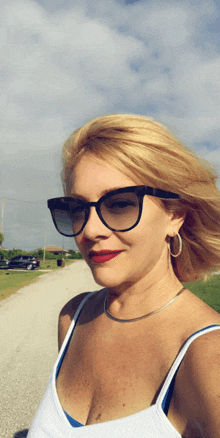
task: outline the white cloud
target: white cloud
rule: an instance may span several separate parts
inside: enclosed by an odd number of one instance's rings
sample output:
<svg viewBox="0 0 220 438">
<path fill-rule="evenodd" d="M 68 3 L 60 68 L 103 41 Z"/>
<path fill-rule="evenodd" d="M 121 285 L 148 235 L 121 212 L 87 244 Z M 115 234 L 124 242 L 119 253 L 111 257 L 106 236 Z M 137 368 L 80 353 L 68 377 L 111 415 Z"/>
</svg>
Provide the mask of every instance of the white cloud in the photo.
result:
<svg viewBox="0 0 220 438">
<path fill-rule="evenodd" d="M 56 149 L 73 130 L 90 119 L 102 114 L 122 112 L 148 115 L 165 124 L 189 146 L 215 163 L 216 170 L 220 169 L 219 141 L 220 89 L 220 58 L 217 22 L 220 12 L 213 1 L 146 0 L 126 5 L 124 0 L 117 1 L 61 0 L 3 0 L 0 9 L 2 25 L 0 32 L 1 67 L 0 72 L 1 95 L 0 100 L 1 116 L 0 129 L 1 147 L 5 154 L 1 163 L 4 191 L 22 200 L 21 193 L 28 197 L 32 194 L 40 200 L 42 195 L 50 197 L 60 194 L 58 151 L 51 160 L 51 152 L 54 145 Z"/>
<path fill-rule="evenodd" d="M 71 118 L 77 122 L 87 115 L 91 118 L 94 113 L 102 112 L 118 99 L 116 89 L 129 91 L 136 82 L 135 76 L 129 67 L 129 60 L 137 58 L 143 46 L 131 36 L 127 37 L 114 31 L 96 19 L 90 20 L 77 9 L 58 15 L 50 16 L 32 1 L 19 1 L 10 3 L 4 11 L 6 43 L 3 55 L 4 60 L 2 78 L 2 90 L 3 124 L 2 139 L 13 138 L 13 130 L 15 138 L 31 143 L 31 138 L 43 142 L 52 142 L 64 136 L 65 120 Z M 48 124 L 53 126 L 53 130 L 47 130 Z M 12 128 L 16 119 L 16 129 Z"/>
<path fill-rule="evenodd" d="M 188 2 L 139 2 L 126 7 L 114 2 L 100 2 L 96 0 L 92 5 L 87 1 L 70 3 L 56 12 L 49 13 L 34 0 L 13 0 L 3 6 L 2 17 L 4 25 L 2 31 L 3 50 L 2 85 L 3 94 L 1 98 L 3 113 L 1 136 L 3 140 L 12 139 L 30 143 L 51 144 L 61 142 L 69 129 L 73 129 L 85 120 L 107 112 L 126 111 L 148 113 L 148 108 L 162 121 L 171 120 L 180 132 L 190 129 L 185 138 L 194 141 L 212 133 L 212 141 L 216 141 L 216 130 L 218 126 L 220 85 L 218 73 L 220 60 L 214 44 L 210 44 L 212 56 L 209 60 L 204 59 L 204 51 L 202 45 L 203 36 L 200 32 L 205 29 L 217 13 L 214 3 L 200 2 L 199 7 Z"/>
</svg>

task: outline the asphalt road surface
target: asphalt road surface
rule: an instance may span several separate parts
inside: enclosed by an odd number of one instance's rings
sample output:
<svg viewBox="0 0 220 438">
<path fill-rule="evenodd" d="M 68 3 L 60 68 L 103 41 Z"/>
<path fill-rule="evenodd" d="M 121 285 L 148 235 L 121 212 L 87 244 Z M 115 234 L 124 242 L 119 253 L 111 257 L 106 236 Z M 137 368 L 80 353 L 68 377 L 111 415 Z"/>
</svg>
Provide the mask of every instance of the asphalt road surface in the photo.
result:
<svg viewBox="0 0 220 438">
<path fill-rule="evenodd" d="M 84 261 L 80 260 L 67 267 L 44 274 L 34 283 L 21 289 L 15 294 L 0 303 L 0 438 L 25 438 L 35 413 L 44 393 L 47 381 L 58 354 L 57 341 L 57 324 L 59 312 L 65 303 L 74 296 L 82 292 L 97 290 L 102 288 L 96 284 L 88 267 Z"/>
</svg>

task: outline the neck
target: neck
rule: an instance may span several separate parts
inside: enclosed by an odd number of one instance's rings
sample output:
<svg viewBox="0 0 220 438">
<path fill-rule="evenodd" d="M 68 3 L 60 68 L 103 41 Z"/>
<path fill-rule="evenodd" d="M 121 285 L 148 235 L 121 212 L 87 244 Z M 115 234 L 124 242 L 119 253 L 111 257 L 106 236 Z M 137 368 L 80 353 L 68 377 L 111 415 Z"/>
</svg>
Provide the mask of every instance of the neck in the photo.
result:
<svg viewBox="0 0 220 438">
<path fill-rule="evenodd" d="M 159 308 L 153 311 L 138 317 L 129 319 L 119 319 L 110 314 L 107 309 L 107 294 L 104 301 L 104 311 L 107 317 L 117 322 L 124 323 L 128 323 L 142 320 L 154 315 L 160 312 L 173 303 L 181 294 L 186 288 L 185 287 L 181 287 L 181 288 L 177 294 L 169 301 L 165 304 Z"/>
<path fill-rule="evenodd" d="M 153 270 L 146 276 L 133 283 L 127 283 L 112 289 L 108 289 L 108 308 L 111 314 L 120 319 L 127 319 L 149 313 L 159 308 L 171 300 L 178 292 L 181 289 L 182 285 L 174 274 L 173 269 L 167 269 L 166 272 L 162 272 L 160 276 L 156 275 L 155 271 Z"/>
</svg>

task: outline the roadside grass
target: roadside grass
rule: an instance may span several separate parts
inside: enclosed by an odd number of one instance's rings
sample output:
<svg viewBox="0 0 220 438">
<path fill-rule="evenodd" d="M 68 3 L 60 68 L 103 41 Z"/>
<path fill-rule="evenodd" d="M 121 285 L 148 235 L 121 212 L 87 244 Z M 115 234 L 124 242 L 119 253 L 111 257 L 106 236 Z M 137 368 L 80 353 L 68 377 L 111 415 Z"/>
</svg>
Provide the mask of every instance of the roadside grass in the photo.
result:
<svg viewBox="0 0 220 438">
<path fill-rule="evenodd" d="M 61 269 L 61 267 L 57 266 L 57 260 L 56 259 L 52 260 L 46 260 L 44 263 L 41 259 L 40 263 L 40 267 L 35 270 L 38 271 L 38 269 L 50 269 L 54 270 L 57 269 Z M 71 259 L 65 259 L 65 266 L 69 266 L 70 264 L 75 262 L 77 260 Z"/>
<path fill-rule="evenodd" d="M 63 268 L 57 266 L 57 260 L 46 260 L 45 262 L 41 261 L 40 268 L 33 270 L 29 271 L 21 269 L 19 271 L 9 270 L 0 270 L 0 301 L 6 298 L 15 293 L 20 289 L 28 285 L 36 280 L 40 275 L 44 275 L 44 272 L 39 272 L 39 269 L 45 269 L 46 274 L 48 269 L 54 270 Z M 71 259 L 69 260 L 65 260 L 65 267 L 76 261 Z"/>
<path fill-rule="evenodd" d="M 18 272 L 14 271 L 2 270 L 0 272 L 0 301 L 8 297 L 19 290 L 21 288 L 31 283 L 35 280 L 41 275 L 45 275 L 44 274 L 43 272 L 31 271 L 22 271 Z"/>
</svg>

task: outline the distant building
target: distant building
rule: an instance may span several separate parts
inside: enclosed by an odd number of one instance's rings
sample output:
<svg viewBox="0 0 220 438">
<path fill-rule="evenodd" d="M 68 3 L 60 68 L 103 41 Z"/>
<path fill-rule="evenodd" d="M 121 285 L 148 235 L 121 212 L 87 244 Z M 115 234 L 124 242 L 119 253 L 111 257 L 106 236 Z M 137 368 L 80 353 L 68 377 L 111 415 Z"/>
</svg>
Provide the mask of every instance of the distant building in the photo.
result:
<svg viewBox="0 0 220 438">
<path fill-rule="evenodd" d="M 54 254 L 55 255 L 62 254 L 66 254 L 64 255 L 68 254 L 68 251 L 61 248 L 55 245 L 50 245 L 45 247 L 46 251 Z"/>
</svg>

